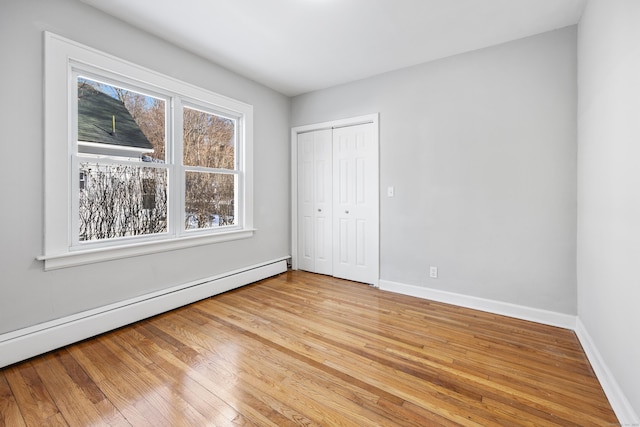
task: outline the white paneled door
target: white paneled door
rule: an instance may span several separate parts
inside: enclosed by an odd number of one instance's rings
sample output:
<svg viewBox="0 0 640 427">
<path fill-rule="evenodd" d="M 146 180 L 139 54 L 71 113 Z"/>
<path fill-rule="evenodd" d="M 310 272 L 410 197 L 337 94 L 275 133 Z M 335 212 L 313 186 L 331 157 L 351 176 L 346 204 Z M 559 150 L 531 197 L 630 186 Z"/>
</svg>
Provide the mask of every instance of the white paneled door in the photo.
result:
<svg viewBox="0 0 640 427">
<path fill-rule="evenodd" d="M 378 182 L 377 147 L 374 143 L 375 124 L 370 123 L 354 126 L 341 127 L 333 130 L 333 163 L 334 167 L 333 180 L 333 243 L 333 276 L 373 284 L 378 275 L 378 229 L 377 214 Z"/>
<path fill-rule="evenodd" d="M 361 282 L 377 285 L 378 275 L 378 228 L 378 157 L 377 126 L 374 122 L 357 125 L 299 133 L 297 142 L 298 162 L 298 268 L 305 270 Z"/>
<path fill-rule="evenodd" d="M 323 274 L 332 275 L 332 163 L 332 133 L 331 129 L 317 131 L 298 134 L 298 206 L 299 268 L 304 270 Z"/>
</svg>

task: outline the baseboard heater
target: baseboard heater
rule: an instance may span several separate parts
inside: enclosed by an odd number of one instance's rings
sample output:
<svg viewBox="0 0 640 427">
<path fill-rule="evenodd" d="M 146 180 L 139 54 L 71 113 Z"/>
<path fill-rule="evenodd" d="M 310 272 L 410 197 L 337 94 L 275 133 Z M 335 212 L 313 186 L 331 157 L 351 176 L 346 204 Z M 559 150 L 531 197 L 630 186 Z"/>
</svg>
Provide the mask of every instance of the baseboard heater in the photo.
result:
<svg viewBox="0 0 640 427">
<path fill-rule="evenodd" d="M 0 368 L 94 336 L 194 302 L 285 272 L 287 268 L 287 259 L 283 258 L 214 276 L 98 308 L 0 335 Z"/>
</svg>

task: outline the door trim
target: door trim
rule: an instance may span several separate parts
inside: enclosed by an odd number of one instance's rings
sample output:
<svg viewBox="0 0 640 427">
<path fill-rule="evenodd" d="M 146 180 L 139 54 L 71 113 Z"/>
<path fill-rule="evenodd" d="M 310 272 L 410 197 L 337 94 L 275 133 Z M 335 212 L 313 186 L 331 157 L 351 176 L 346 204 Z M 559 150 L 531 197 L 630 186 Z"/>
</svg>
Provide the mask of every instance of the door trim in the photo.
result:
<svg viewBox="0 0 640 427">
<path fill-rule="evenodd" d="M 348 126 L 353 126 L 368 123 L 373 123 L 376 129 L 374 133 L 374 143 L 377 149 L 376 164 L 377 186 L 375 205 L 377 230 L 379 230 L 379 208 L 380 204 L 379 181 L 380 170 L 379 167 L 379 113 L 375 113 L 366 115 L 300 126 L 291 128 L 291 263 L 294 270 L 298 270 L 298 228 L 297 211 L 298 199 L 297 195 L 298 189 L 298 182 L 297 159 L 298 154 L 297 145 L 298 134 L 325 129 L 330 129 Z M 378 232 L 376 250 L 376 266 L 377 272 L 374 286 L 379 286 L 379 231 Z"/>
</svg>

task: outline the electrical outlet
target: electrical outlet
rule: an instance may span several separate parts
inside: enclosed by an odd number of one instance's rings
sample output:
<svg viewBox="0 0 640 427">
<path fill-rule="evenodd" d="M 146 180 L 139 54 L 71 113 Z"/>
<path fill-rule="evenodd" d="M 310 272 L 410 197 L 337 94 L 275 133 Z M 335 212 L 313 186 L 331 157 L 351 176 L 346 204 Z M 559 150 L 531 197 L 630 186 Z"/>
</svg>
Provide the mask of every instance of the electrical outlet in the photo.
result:
<svg viewBox="0 0 640 427">
<path fill-rule="evenodd" d="M 429 272 L 430 278 L 434 278 L 434 279 L 438 277 L 438 268 L 434 266 L 430 266 Z"/>
</svg>

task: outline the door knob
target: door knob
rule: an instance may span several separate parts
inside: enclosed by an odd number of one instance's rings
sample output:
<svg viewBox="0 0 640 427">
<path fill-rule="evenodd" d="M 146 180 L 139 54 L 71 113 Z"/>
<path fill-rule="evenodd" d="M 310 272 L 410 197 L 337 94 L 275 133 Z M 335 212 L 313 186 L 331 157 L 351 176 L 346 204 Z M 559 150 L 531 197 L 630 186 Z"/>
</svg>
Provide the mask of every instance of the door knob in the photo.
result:
<svg viewBox="0 0 640 427">
<path fill-rule="evenodd" d="M 347 210 L 346 209 L 345 214 L 349 214 L 349 211 Z"/>
<path fill-rule="evenodd" d="M 320 208 L 316 211 L 321 212 L 322 212 L 322 208 L 321 210 Z"/>
</svg>

